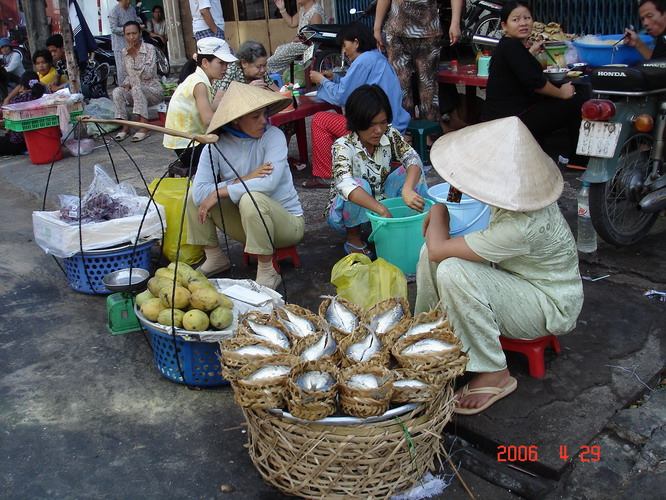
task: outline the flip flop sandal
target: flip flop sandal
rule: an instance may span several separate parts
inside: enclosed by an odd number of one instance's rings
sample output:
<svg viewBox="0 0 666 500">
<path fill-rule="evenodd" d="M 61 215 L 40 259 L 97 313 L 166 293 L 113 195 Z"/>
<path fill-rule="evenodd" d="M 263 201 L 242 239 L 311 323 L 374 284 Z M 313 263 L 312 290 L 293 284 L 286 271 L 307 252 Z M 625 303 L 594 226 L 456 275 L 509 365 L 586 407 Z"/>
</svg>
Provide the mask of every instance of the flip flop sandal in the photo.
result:
<svg viewBox="0 0 666 500">
<path fill-rule="evenodd" d="M 150 132 L 142 133 L 138 132 L 134 134 L 134 135 L 132 138 L 132 142 L 140 142 L 147 138 L 150 134 Z"/>
<path fill-rule="evenodd" d="M 302 182 L 302 187 L 307 188 L 323 188 L 328 189 L 330 188 L 330 184 L 324 183 L 314 178 L 310 178 Z"/>
<path fill-rule="evenodd" d="M 115 141 L 120 142 L 127 138 L 129 135 L 129 133 L 125 132 L 119 132 L 114 138 Z"/>
<path fill-rule="evenodd" d="M 509 381 L 502 387 L 481 387 L 473 389 L 469 389 L 467 384 L 462 388 L 462 397 L 475 394 L 491 394 L 492 396 L 483 406 L 476 408 L 465 408 L 457 407 L 454 409 L 454 413 L 464 415 L 474 415 L 482 412 L 496 402 L 512 393 L 517 388 L 517 381 L 514 377 L 509 377 Z"/>
<path fill-rule="evenodd" d="M 346 241 L 343 246 L 343 247 L 347 254 L 356 253 L 360 253 L 365 255 L 371 259 L 375 258 L 374 257 L 374 253 L 369 249 L 365 243 L 361 248 Z"/>
</svg>

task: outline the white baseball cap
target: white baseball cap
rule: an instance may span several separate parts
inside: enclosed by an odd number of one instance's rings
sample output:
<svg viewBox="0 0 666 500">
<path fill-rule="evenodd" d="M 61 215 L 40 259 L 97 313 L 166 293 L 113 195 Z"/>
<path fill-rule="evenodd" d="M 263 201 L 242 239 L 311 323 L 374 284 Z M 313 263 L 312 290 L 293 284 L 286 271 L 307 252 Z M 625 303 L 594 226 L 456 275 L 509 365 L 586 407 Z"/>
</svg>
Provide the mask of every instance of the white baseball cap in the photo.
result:
<svg viewBox="0 0 666 500">
<path fill-rule="evenodd" d="M 203 55 L 212 55 L 225 62 L 230 63 L 238 60 L 233 54 L 229 45 L 226 41 L 215 37 L 206 37 L 197 41 L 197 53 Z"/>
</svg>

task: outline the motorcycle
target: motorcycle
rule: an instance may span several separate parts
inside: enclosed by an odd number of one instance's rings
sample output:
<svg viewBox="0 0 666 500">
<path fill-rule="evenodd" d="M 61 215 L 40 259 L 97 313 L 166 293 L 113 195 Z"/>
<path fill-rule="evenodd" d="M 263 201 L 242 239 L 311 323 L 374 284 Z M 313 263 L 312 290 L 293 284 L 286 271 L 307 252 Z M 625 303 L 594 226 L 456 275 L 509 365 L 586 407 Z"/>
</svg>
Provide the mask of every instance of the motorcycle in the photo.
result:
<svg viewBox="0 0 666 500">
<path fill-rule="evenodd" d="M 312 69 L 319 72 L 327 71 L 331 71 L 335 73 L 344 73 L 347 67 L 350 63 L 343 52 L 342 47 L 337 41 L 337 34 L 347 25 L 341 24 L 312 24 L 304 27 L 298 35 L 302 42 L 309 46 L 303 56 L 303 62 L 306 67 L 313 58 Z M 349 11 L 351 15 L 359 14 L 354 21 L 358 21 L 375 13 L 377 0 L 373 0 L 366 10 L 360 12 L 353 8 Z"/>
<path fill-rule="evenodd" d="M 595 98 L 584 103 L 582 107 L 583 119 L 576 153 L 591 158 L 581 179 L 590 183 L 590 215 L 595 230 L 605 241 L 618 246 L 630 245 L 646 235 L 657 219 L 659 211 L 666 209 L 666 174 L 664 142 L 664 132 L 666 128 L 666 60 L 645 61 L 633 67 L 604 67 L 594 70 L 591 75 L 591 82 Z"/>
<path fill-rule="evenodd" d="M 462 20 L 462 31 L 460 43 L 465 44 L 470 44 L 475 53 L 483 49 L 485 45 L 491 45 L 495 44 L 504 36 L 504 32 L 501 27 L 500 12 L 507 0 L 472 0 L 468 5 Z"/>
</svg>

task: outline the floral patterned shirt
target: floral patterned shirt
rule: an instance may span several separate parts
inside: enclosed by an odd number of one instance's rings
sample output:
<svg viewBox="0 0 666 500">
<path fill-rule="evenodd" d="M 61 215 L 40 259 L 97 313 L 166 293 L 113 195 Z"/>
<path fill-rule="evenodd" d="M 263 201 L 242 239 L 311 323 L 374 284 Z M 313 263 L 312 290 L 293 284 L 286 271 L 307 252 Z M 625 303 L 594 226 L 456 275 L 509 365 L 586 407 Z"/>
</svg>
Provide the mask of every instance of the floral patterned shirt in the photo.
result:
<svg viewBox="0 0 666 500">
<path fill-rule="evenodd" d="M 350 193 L 359 186 L 355 180 L 361 178 L 367 181 L 371 188 L 373 197 L 378 200 L 384 199 L 383 186 L 392 169 L 392 162 L 400 162 L 407 168 L 411 165 L 416 165 L 422 169 L 422 162 L 418 154 L 404 139 L 401 133 L 390 124 L 387 130 L 380 140 L 380 144 L 375 148 L 374 154 L 370 155 L 356 133 L 352 132 L 336 140 L 332 148 L 333 164 L 332 168 L 333 180 L 327 212 L 336 196 L 340 194 L 347 202 Z"/>
</svg>

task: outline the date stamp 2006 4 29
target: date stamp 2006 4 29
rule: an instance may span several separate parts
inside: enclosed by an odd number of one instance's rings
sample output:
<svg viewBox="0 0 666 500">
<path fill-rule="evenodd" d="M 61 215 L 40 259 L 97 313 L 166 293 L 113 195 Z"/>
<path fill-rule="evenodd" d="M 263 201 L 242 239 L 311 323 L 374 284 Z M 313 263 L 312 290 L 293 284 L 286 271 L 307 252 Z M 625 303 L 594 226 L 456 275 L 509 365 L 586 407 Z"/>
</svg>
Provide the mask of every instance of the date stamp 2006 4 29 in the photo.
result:
<svg viewBox="0 0 666 500">
<path fill-rule="evenodd" d="M 529 446 L 523 445 L 515 446 L 517 445 L 499 445 L 497 451 L 497 462 L 533 462 L 538 461 L 538 446 L 534 445 Z M 595 462 L 600 461 L 601 457 L 600 447 L 584 445 L 580 447 L 580 453 L 578 457 L 581 462 Z M 566 445 L 559 445 L 559 457 L 565 461 L 569 460 L 568 450 Z"/>
</svg>

